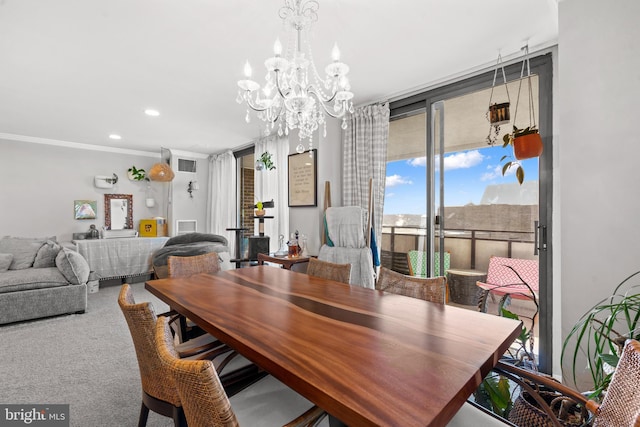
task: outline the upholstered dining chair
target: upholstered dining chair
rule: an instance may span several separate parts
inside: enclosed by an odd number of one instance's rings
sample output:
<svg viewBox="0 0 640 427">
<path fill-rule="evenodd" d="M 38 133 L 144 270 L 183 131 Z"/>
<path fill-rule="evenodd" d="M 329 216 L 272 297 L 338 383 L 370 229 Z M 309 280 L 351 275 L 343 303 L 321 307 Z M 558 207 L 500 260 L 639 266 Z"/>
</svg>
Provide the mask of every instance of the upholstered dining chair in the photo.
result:
<svg viewBox="0 0 640 427">
<path fill-rule="evenodd" d="M 376 289 L 388 292 L 438 303 L 443 304 L 447 303 L 448 295 L 447 282 L 446 277 L 441 276 L 430 278 L 424 278 L 406 275 L 396 272 L 385 267 L 381 267 L 378 279 L 376 283 Z"/>
<path fill-rule="evenodd" d="M 175 426 L 185 426 L 186 422 L 178 393 L 168 371 L 160 360 L 155 339 L 155 328 L 157 317 L 153 307 L 149 302 L 136 303 L 130 285 L 124 284 L 120 291 L 118 302 L 128 325 L 133 342 L 137 358 L 142 386 L 142 404 L 138 423 L 138 427 L 144 427 L 147 421 L 149 410 L 173 418 Z M 225 369 L 225 374 L 221 377 L 225 386 L 229 389 L 229 393 L 235 393 L 257 379 L 266 375 L 244 358 L 233 358 L 228 348 L 210 345 L 201 345 L 200 341 L 179 344 L 176 348 L 176 353 L 179 357 L 202 358 L 213 359 L 214 366 L 221 372 Z"/>
<path fill-rule="evenodd" d="M 348 284 L 350 283 L 351 264 L 338 264 L 326 261 L 323 261 L 316 258 L 310 258 L 307 270 L 307 275 L 336 281 Z"/>
<path fill-rule="evenodd" d="M 230 399 L 222 386 L 215 368 L 211 361 L 201 360 L 184 360 L 177 357 L 167 318 L 159 317 L 156 327 L 156 340 L 159 355 L 164 367 L 171 375 L 181 400 L 189 427 L 221 427 L 267 425 L 272 426 L 285 424 L 289 427 L 298 426 L 315 426 L 327 414 L 271 376 L 265 377 L 248 389 L 238 394 Z M 287 416 L 289 412 L 297 415 Z M 293 422 L 288 421 L 297 416 Z"/>
</svg>

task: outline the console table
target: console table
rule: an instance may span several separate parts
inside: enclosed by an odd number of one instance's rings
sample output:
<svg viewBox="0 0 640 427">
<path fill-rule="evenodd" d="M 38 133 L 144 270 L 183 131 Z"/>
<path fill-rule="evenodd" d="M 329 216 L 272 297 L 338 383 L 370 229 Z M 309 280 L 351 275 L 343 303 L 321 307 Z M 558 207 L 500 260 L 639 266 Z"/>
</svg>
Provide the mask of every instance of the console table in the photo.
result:
<svg viewBox="0 0 640 427">
<path fill-rule="evenodd" d="M 121 238 L 86 240 L 74 240 L 77 250 L 87 261 L 91 270 L 97 274 L 100 280 L 122 278 L 144 274 L 149 274 L 152 270 L 151 260 L 153 252 L 162 247 L 169 238 L 165 237 L 137 237 L 133 238 Z"/>
</svg>

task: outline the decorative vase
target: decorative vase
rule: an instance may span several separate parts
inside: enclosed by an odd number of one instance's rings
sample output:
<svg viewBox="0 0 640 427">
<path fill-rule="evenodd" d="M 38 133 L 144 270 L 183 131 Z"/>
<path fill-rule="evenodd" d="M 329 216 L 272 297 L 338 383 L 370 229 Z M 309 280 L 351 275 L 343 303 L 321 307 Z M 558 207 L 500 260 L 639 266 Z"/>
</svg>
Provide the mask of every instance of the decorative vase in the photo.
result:
<svg viewBox="0 0 640 427">
<path fill-rule="evenodd" d="M 514 155 L 516 159 L 521 160 L 540 156 L 543 150 L 543 142 L 538 132 L 515 137 L 513 143 Z"/>
<path fill-rule="evenodd" d="M 265 210 L 263 209 L 259 210 L 255 210 L 255 216 L 256 216 L 260 217 L 265 215 Z"/>
</svg>

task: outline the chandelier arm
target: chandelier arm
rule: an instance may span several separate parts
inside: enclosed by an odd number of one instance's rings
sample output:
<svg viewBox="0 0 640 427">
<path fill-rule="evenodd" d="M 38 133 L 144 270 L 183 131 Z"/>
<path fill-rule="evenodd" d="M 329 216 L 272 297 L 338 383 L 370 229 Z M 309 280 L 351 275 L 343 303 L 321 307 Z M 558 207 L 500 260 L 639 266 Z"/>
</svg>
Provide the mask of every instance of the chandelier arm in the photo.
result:
<svg viewBox="0 0 640 427">
<path fill-rule="evenodd" d="M 252 110 L 261 112 L 264 111 L 265 111 L 271 107 L 267 106 L 269 107 L 262 107 L 257 104 L 254 103 L 251 96 L 247 96 L 245 99 L 245 100 L 247 104 Z"/>
<path fill-rule="evenodd" d="M 347 110 L 347 108 L 343 105 L 341 108 L 341 112 L 337 113 L 337 114 L 332 112 L 328 109 L 326 104 L 322 102 L 320 102 L 325 113 L 329 115 L 330 117 L 335 118 L 341 118 L 346 114 Z"/>
<path fill-rule="evenodd" d="M 314 85 L 310 84 L 308 87 L 307 92 L 316 96 L 316 97 L 322 104 L 331 102 L 336 98 L 338 91 L 334 89 L 333 88 L 332 93 L 330 97 L 326 99 L 322 97 L 322 93 L 316 89 Z"/>
</svg>

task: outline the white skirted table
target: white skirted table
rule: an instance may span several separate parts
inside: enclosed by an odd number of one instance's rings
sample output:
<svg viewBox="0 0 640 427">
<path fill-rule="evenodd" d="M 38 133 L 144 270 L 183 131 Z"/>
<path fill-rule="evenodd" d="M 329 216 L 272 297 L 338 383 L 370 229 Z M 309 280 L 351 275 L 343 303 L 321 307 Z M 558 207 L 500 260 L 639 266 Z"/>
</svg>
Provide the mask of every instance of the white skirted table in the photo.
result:
<svg viewBox="0 0 640 427">
<path fill-rule="evenodd" d="M 162 248 L 169 237 L 134 237 L 130 238 L 121 238 L 86 240 L 74 240 L 77 250 L 87 261 L 91 270 L 95 272 L 100 280 L 123 278 L 148 274 L 152 271 L 152 255 L 157 249 Z"/>
</svg>

